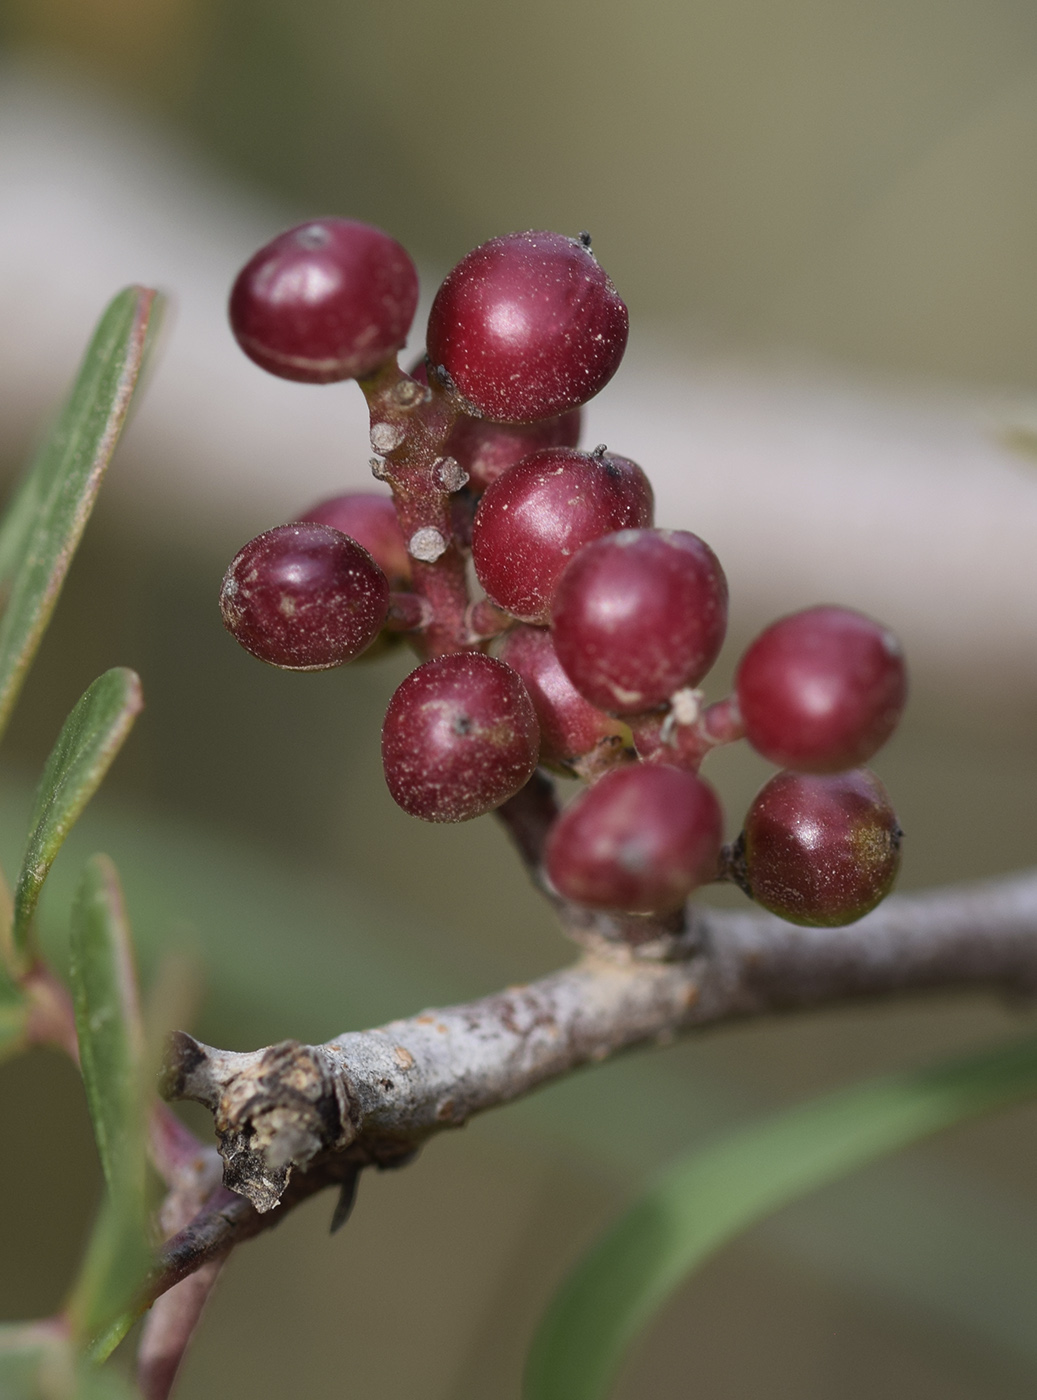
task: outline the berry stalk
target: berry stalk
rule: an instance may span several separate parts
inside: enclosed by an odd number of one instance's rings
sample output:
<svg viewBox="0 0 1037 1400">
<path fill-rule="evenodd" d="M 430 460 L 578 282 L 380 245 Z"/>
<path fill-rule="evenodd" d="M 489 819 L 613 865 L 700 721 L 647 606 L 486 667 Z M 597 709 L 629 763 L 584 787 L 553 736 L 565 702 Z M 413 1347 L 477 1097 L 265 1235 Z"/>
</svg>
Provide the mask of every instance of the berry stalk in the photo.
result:
<svg viewBox="0 0 1037 1400">
<path fill-rule="evenodd" d="M 713 749 L 745 738 L 745 729 L 735 696 L 730 696 L 701 709 L 699 692 L 688 689 L 676 693 L 666 711 L 654 711 L 627 717 L 639 757 L 649 762 L 664 762 L 696 773 L 707 754 Z"/>
<path fill-rule="evenodd" d="M 384 459 L 375 465 L 376 474 L 390 485 L 400 526 L 412 563 L 412 588 L 428 605 L 428 620 L 417 643 L 426 659 L 474 648 L 466 618 L 470 604 L 464 555 L 457 540 L 453 517 L 453 498 L 465 483 L 465 475 L 454 459 L 442 454 L 459 412 L 436 387 L 427 388 L 402 371 L 393 358 L 359 383 L 369 406 L 372 448 Z"/>
</svg>

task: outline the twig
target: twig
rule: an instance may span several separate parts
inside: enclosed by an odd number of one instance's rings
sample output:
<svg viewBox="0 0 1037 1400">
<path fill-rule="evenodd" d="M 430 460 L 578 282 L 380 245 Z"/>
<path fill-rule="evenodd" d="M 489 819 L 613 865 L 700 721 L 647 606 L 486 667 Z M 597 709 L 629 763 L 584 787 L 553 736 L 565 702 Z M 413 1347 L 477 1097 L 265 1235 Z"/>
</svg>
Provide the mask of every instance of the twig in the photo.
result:
<svg viewBox="0 0 1037 1400">
<path fill-rule="evenodd" d="M 165 1094 L 200 1101 L 213 1110 L 229 1192 L 219 1187 L 188 1227 L 170 1241 L 151 1287 L 151 1297 L 275 1222 L 298 1201 L 368 1165 L 395 1166 L 410 1158 L 428 1137 L 581 1067 L 642 1043 L 668 1042 L 679 1035 L 732 1020 L 925 990 L 987 988 L 1027 997 L 1037 994 L 1037 871 L 993 881 L 891 899 L 852 928 L 803 929 L 759 913 L 698 912 L 692 922 L 695 952 L 665 960 L 629 949 L 592 954 L 542 980 L 456 1007 L 424 1013 L 371 1031 L 347 1033 L 315 1048 L 290 1042 L 243 1054 L 206 1047 L 181 1032 L 174 1036 L 165 1069 Z"/>
<path fill-rule="evenodd" d="M 198 1268 L 158 1298 L 145 1321 L 137 1354 L 137 1382 L 143 1400 L 168 1400 L 185 1353 L 222 1266 L 224 1255 L 201 1263 Z M 159 1224 L 167 1237 L 176 1235 L 197 1216 L 217 1188 L 220 1177 L 220 1162 L 214 1149 L 203 1147 L 165 1104 L 157 1106 L 152 1116 L 150 1127 L 151 1157 L 169 1189 L 159 1215 Z"/>
</svg>

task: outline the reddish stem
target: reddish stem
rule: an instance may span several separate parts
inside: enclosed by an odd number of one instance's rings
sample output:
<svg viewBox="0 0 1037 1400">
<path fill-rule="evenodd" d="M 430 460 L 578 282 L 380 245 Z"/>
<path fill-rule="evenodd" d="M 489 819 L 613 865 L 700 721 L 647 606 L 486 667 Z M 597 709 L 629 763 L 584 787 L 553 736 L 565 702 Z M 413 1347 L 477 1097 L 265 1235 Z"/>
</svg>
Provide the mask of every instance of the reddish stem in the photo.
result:
<svg viewBox="0 0 1037 1400">
<path fill-rule="evenodd" d="M 469 602 L 465 557 L 454 532 L 453 497 L 466 480 L 453 458 L 443 456 L 443 449 L 458 412 L 438 388 L 426 388 L 402 372 L 394 360 L 360 383 L 370 410 L 372 446 L 385 457 L 378 474 L 390 484 L 400 525 L 412 559 L 413 591 L 428 603 L 429 619 L 421 634 L 420 646 L 427 658 L 473 648 L 466 620 Z"/>
<path fill-rule="evenodd" d="M 500 635 L 515 625 L 515 619 L 497 607 L 486 597 L 469 606 L 467 624 L 470 638 L 474 641 L 488 640 Z"/>
<path fill-rule="evenodd" d="M 666 710 L 627 717 L 639 756 L 645 761 L 665 763 L 697 772 L 705 756 L 713 749 L 736 741 L 744 737 L 744 727 L 735 696 L 729 696 L 697 712 L 690 721 L 682 717 L 682 704 L 676 703 Z"/>
<path fill-rule="evenodd" d="M 432 619 L 431 607 L 426 598 L 411 592 L 391 592 L 390 597 L 389 610 L 385 625 L 388 631 L 409 633 L 427 629 Z"/>
<path fill-rule="evenodd" d="M 64 1051 L 75 1064 L 79 1064 L 79 1050 L 72 999 L 66 987 L 42 959 L 38 959 L 26 974 L 21 984 L 28 997 L 29 1011 L 26 1038 L 29 1044 L 51 1045 Z"/>
</svg>

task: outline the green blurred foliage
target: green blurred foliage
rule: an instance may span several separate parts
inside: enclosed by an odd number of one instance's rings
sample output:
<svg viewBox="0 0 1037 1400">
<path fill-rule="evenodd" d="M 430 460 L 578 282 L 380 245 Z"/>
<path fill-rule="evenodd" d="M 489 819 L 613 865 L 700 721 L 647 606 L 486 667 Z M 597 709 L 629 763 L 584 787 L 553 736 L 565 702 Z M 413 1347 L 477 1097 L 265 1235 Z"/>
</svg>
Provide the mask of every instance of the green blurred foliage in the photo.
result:
<svg viewBox="0 0 1037 1400">
<path fill-rule="evenodd" d="M 0 19 L 4 44 L 69 65 L 179 127 L 204 158 L 301 212 L 346 212 L 379 222 L 444 269 L 476 241 L 513 226 L 587 227 L 634 310 L 635 335 L 653 321 L 675 337 L 831 353 L 872 365 L 1030 383 L 1037 349 L 1037 204 L 1028 175 L 1037 119 L 1037 11 L 1011 0 L 696 3 L 475 5 L 468 0 L 386 6 L 299 0 L 7 0 Z M 105 848 L 120 864 L 147 974 L 168 945 L 198 950 L 208 975 L 200 1032 L 241 1049 L 286 1035 L 312 1039 L 539 974 L 569 955 L 492 821 L 449 831 L 412 822 L 391 806 L 379 773 L 376 730 L 405 660 L 399 656 L 324 677 L 269 672 L 232 647 L 214 606 L 222 567 L 241 542 L 231 522 L 221 559 L 107 512 L 103 502 L 9 736 L 0 792 L 0 849 L 15 858 L 24 840 L 33 780 L 76 696 L 107 666 L 127 663 L 142 673 L 149 707 L 101 798 L 59 859 L 40 911 L 46 945 L 62 955 L 75 874 L 90 851 Z M 365 1181 L 350 1230 L 328 1241 L 330 1202 L 316 1201 L 232 1262 L 185 1374 L 182 1397 L 356 1392 L 462 1400 L 513 1397 L 533 1322 L 566 1267 L 657 1163 L 754 1113 L 1012 1030 L 1029 1015 L 971 999 L 858 1010 L 742 1029 L 596 1069 L 432 1145 L 418 1169 Z M 1029 1110 L 950 1139 L 804 1205 L 727 1251 L 676 1299 L 622 1380 L 621 1396 L 686 1397 L 691 1375 L 710 1400 L 840 1395 L 841 1400 L 1019 1400 L 1033 1393 L 1037 1114 Z M 0 1074 L 0 1200 L 0 1256 L 0 1313 L 41 1314 L 58 1305 L 94 1212 L 100 1181 L 80 1086 L 69 1067 L 40 1051 Z M 1032 859 L 1037 740 L 932 712 L 914 715 L 879 764 L 909 833 L 905 883 L 986 875 Z M 763 772 L 750 754 L 713 760 L 733 815 Z"/>
</svg>

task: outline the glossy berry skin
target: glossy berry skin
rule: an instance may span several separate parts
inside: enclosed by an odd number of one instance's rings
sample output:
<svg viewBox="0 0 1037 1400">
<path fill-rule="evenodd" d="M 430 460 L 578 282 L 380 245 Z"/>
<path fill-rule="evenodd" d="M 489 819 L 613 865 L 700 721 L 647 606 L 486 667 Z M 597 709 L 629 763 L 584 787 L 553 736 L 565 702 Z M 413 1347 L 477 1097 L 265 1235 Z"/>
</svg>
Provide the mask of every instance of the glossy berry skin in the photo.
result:
<svg viewBox="0 0 1037 1400">
<path fill-rule="evenodd" d="M 783 618 L 766 629 L 751 645 L 739 665 L 735 691 L 749 742 L 763 755 L 780 766 L 807 772 L 836 772 L 858 766 L 881 748 L 896 726 L 906 700 L 907 683 L 903 655 L 896 637 L 887 629 L 855 610 L 821 605 Z"/>
<path fill-rule="evenodd" d="M 454 457 L 469 477 L 469 488 L 477 492 L 483 491 L 509 468 L 530 454 L 548 448 L 574 448 L 579 441 L 582 414 L 579 408 L 567 413 L 529 424 L 494 423 L 462 416 L 452 431 L 444 449 L 446 454 Z"/>
<path fill-rule="evenodd" d="M 391 497 L 374 492 L 356 492 L 322 500 L 299 517 L 299 522 L 311 522 L 329 525 L 357 541 L 372 557 L 385 574 L 394 588 L 405 587 L 411 578 L 411 561 Z"/>
<path fill-rule="evenodd" d="M 587 544 L 568 565 L 557 584 L 552 611 L 553 632 L 558 659 L 578 690 L 596 707 L 617 714 L 632 714 L 662 706 L 679 688 L 697 685 L 713 664 L 724 639 L 727 615 L 727 586 L 723 570 L 709 546 L 688 531 L 625 530 Z"/>
<path fill-rule="evenodd" d="M 838 774 L 820 775 L 780 772 L 763 787 L 752 803 L 739 844 L 747 890 L 758 903 L 792 923 L 811 926 L 838 926 L 856 921 L 877 905 L 890 891 L 899 868 L 901 833 L 886 791 L 872 772 L 860 769 Z"/>
<path fill-rule="evenodd" d="M 516 464 L 487 489 L 474 516 L 471 551 L 477 575 L 490 598 L 503 610 L 525 621 L 544 624 L 550 621 L 552 601 L 559 578 L 574 555 L 588 542 L 623 529 L 651 526 L 654 506 L 653 491 L 642 469 L 627 458 L 558 448 L 535 453 Z"/>
<path fill-rule="evenodd" d="M 453 269 L 439 289 L 430 314 L 426 345 L 431 366 L 444 368 L 474 415 L 505 423 L 527 423 L 565 413 L 585 403 L 603 388 L 618 368 L 628 335 L 628 312 L 609 278 L 583 243 L 553 232 L 533 231 L 497 237 L 473 250 Z"/>
<path fill-rule="evenodd" d="M 415 267 L 403 247 L 377 228 L 352 220 L 325 218 L 291 228 L 258 251 L 242 270 L 232 289 L 229 308 L 232 331 L 245 353 L 263 368 L 280 377 L 312 384 L 367 377 L 403 345 L 417 306 L 418 282 Z"/>
<path fill-rule="evenodd" d="M 388 581 L 373 559 L 357 542 L 325 524 L 288 524 L 262 533 L 244 546 L 232 562 L 221 585 L 220 606 L 225 626 L 245 649 L 262 661 L 286 670 L 324 670 L 340 665 L 361 654 L 377 636 L 386 619 L 389 599 Z"/>
<path fill-rule="evenodd" d="M 382 756 L 387 785 L 395 801 L 411 815 L 433 822 L 461 822 L 491 811 L 516 793 L 530 778 L 536 766 L 540 735 L 533 705 L 519 676 L 508 666 L 481 653 L 450 653 L 422 664 L 400 684 L 389 703 L 382 732 Z"/>
<path fill-rule="evenodd" d="M 716 877 L 721 840 L 723 814 L 713 789 L 695 774 L 663 765 L 637 763 L 611 770 L 573 801 L 552 828 L 546 848 L 546 870 L 553 885 L 565 897 L 584 905 L 642 913 L 664 913 L 681 905 L 694 888 Z"/>
<path fill-rule="evenodd" d="M 622 742 L 625 725 L 596 709 L 575 690 L 558 661 L 550 632 L 543 628 L 519 626 L 506 633 L 500 658 L 518 673 L 525 685 L 534 706 L 541 732 L 540 764 L 571 774 L 574 761 L 591 753 L 604 741 Z"/>
</svg>

